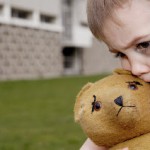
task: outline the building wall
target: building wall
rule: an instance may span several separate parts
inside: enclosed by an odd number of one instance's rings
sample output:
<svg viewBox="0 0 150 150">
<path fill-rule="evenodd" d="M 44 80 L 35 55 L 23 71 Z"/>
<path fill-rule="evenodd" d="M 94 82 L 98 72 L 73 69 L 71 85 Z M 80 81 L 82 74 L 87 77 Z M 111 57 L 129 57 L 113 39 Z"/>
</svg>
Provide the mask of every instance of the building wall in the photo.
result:
<svg viewBox="0 0 150 150">
<path fill-rule="evenodd" d="M 67 0 L 63 0 L 63 5 L 65 9 L 63 9 L 63 14 L 65 14 L 67 15 L 62 17 L 68 17 L 67 19 L 63 18 L 64 23 L 65 21 L 64 27 L 65 31 L 64 35 L 66 35 L 65 38 L 62 39 L 62 42 L 64 46 L 73 47 L 89 47 L 91 44 L 91 33 L 88 28 L 86 16 L 86 0 Z M 68 7 L 64 5 L 66 5 L 68 1 L 69 1 L 69 8 L 65 8 Z"/>
<path fill-rule="evenodd" d="M 54 15 L 59 15 L 60 17 L 61 13 L 61 10 L 59 9 L 61 5 L 61 0 L 18 0 L 20 1 L 16 0 L 6 0 L 10 2 L 9 3 L 10 5 L 15 7 L 28 9 L 33 10 L 39 10 L 37 11 L 41 12 Z"/>
<path fill-rule="evenodd" d="M 89 48 L 83 49 L 83 74 L 87 74 L 85 75 L 92 74 L 96 74 L 106 72 L 110 72 L 114 70 L 115 68 L 120 67 L 119 60 L 114 57 L 108 50 L 108 49 L 104 43 L 97 40 L 98 39 L 93 38 L 93 43 L 91 47 Z"/>
<path fill-rule="evenodd" d="M 96 39 L 92 40 L 93 38 L 87 24 L 86 11 L 86 0 L 18 0 L 0 0 L 0 80 L 7 79 L 21 79 L 42 78 L 58 76 L 64 75 L 87 74 L 95 74 L 105 72 L 109 72 L 113 70 L 117 65 L 117 61 L 113 59 L 112 55 L 106 49 L 105 45 L 97 41 Z M 21 18 L 17 16 L 19 16 L 16 12 L 16 10 L 21 12 L 26 11 L 29 17 Z M 48 17 L 53 18 L 51 22 L 43 22 L 41 19 L 41 15 L 44 15 Z M 69 47 L 71 51 L 75 51 L 71 55 L 65 54 L 64 56 L 63 50 L 69 49 Z M 13 10 L 15 10 L 15 16 L 13 16 Z M 65 63 L 69 64 L 65 68 Z"/>
<path fill-rule="evenodd" d="M 60 33 L 41 30 L 26 28 L 8 25 L 2 25 L 1 23 L 0 28 L 0 78 L 1 80 L 6 79 L 26 79 L 48 77 L 60 76 L 62 74 L 63 68 L 62 62 L 61 47 Z"/>
<path fill-rule="evenodd" d="M 52 31 L 62 32 L 62 14 L 61 10 L 62 0 L 22 0 L 0 0 L 0 22 L 2 23 L 16 25 L 33 28 L 40 29 L 44 29 Z M 12 9 L 16 9 L 30 12 L 30 17 L 25 19 L 17 18 L 12 17 Z M 41 15 L 45 15 L 49 17 L 53 17 L 54 19 L 54 21 L 49 23 L 45 23 L 41 22 L 40 17 Z"/>
<path fill-rule="evenodd" d="M 14 6 L 12 7 L 18 8 L 30 10 L 36 13 L 38 13 L 50 15 L 56 17 L 57 17 L 56 22 L 54 23 L 59 24 L 61 24 L 61 0 L 18 0 L 20 1 L 16 0 L 9 0 L 9 5 Z"/>
<path fill-rule="evenodd" d="M 63 28 L 62 23 L 61 5 L 62 0 L 19 0 L 0 0 L 0 80 L 11 79 L 20 79 L 43 78 L 56 76 L 60 76 L 63 71 L 63 61 L 62 54 L 61 49 L 62 51 L 62 45 L 61 41 Z M 25 11 L 30 16 L 23 18 L 18 16 L 17 13 L 14 17 L 12 14 L 14 9 L 21 12 L 21 13 Z M 54 18 L 53 21 L 47 22 L 41 20 L 41 14 L 47 17 Z"/>
</svg>

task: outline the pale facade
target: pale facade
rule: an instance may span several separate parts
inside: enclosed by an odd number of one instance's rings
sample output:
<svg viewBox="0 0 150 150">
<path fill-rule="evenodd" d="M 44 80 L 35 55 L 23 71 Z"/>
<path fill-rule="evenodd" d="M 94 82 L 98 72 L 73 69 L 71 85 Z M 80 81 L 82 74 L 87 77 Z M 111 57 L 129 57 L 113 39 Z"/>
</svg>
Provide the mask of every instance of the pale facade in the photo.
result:
<svg viewBox="0 0 150 150">
<path fill-rule="evenodd" d="M 89 30 L 87 22 L 86 9 L 86 0 L 64 0 L 64 4 L 68 2 L 69 4 L 70 5 L 66 9 L 69 15 L 65 18 L 69 20 L 67 22 L 64 18 L 65 24 L 66 30 L 65 30 L 63 38 L 63 43 L 64 49 L 66 46 L 68 51 L 68 46 L 70 51 L 72 51 L 72 55 L 70 54 L 71 55 L 65 58 L 67 62 L 67 58 L 72 61 L 72 67 L 66 67 L 66 69 L 64 69 L 64 73 L 67 74 L 95 74 L 105 72 L 111 72 L 115 67 L 119 67 L 118 61 L 114 59 L 114 57 L 109 53 L 107 48 L 103 43 L 99 42 L 94 38 Z"/>
<path fill-rule="evenodd" d="M 104 71 L 107 72 L 111 71 L 117 63 L 109 54 L 105 49 L 107 48 L 102 44 L 98 42 L 92 37 L 91 33 L 88 28 L 87 24 L 86 15 L 86 0 L 17 0 L 0 0 L 0 80 L 15 79 L 47 78 L 57 76 L 75 74 L 95 74 L 100 73 Z"/>
</svg>

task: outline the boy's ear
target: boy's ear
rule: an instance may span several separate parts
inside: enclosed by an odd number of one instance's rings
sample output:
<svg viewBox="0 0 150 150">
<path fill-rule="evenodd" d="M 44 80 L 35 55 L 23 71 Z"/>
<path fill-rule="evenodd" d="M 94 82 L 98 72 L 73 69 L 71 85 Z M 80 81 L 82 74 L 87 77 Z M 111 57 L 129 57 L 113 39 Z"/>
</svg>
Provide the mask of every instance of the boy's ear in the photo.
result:
<svg viewBox="0 0 150 150">
<path fill-rule="evenodd" d="M 85 100 L 81 99 L 81 97 L 85 91 L 86 92 L 89 88 L 92 88 L 90 87 L 94 84 L 92 83 L 88 83 L 84 86 L 83 87 L 77 96 L 74 108 L 74 117 L 76 122 L 77 122 L 81 119 L 82 115 L 84 112 L 84 101 Z"/>
<path fill-rule="evenodd" d="M 129 75 L 133 74 L 129 71 L 122 69 L 118 68 L 114 70 L 113 73 L 113 74 L 124 75 Z"/>
</svg>

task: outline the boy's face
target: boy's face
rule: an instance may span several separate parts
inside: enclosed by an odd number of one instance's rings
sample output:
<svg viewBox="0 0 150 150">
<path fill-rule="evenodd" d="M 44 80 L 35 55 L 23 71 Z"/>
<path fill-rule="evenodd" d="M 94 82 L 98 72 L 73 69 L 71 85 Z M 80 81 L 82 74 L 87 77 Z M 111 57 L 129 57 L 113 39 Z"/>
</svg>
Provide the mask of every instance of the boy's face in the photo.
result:
<svg viewBox="0 0 150 150">
<path fill-rule="evenodd" d="M 147 82 L 150 82 L 150 1 L 142 0 L 132 0 L 130 4 L 125 4 L 123 8 L 120 8 L 115 11 L 116 14 L 114 14 L 120 23 L 113 21 L 113 19 L 107 19 L 104 25 L 104 29 L 103 29 L 106 40 L 107 41 L 105 41 L 109 48 L 111 52 L 116 53 L 116 56 L 120 57 L 122 66 L 124 69 L 129 70 L 135 75 L 136 75 Z"/>
</svg>

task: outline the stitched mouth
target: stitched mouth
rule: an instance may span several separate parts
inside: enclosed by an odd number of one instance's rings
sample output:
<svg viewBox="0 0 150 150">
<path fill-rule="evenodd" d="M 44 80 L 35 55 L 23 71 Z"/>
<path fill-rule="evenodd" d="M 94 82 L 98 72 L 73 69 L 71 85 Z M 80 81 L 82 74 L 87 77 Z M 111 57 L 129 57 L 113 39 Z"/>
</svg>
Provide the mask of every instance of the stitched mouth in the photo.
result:
<svg viewBox="0 0 150 150">
<path fill-rule="evenodd" d="M 117 97 L 114 101 L 116 105 L 120 106 L 120 108 L 117 113 L 116 116 L 118 116 L 122 109 L 122 108 L 127 107 L 137 107 L 135 105 L 125 106 L 123 103 L 123 98 L 124 97 L 121 96 Z"/>
</svg>

